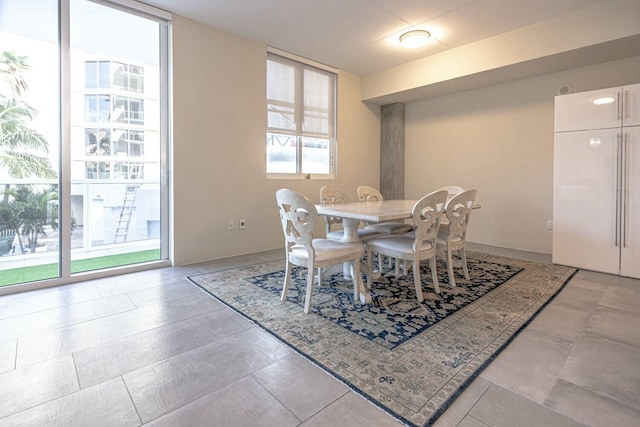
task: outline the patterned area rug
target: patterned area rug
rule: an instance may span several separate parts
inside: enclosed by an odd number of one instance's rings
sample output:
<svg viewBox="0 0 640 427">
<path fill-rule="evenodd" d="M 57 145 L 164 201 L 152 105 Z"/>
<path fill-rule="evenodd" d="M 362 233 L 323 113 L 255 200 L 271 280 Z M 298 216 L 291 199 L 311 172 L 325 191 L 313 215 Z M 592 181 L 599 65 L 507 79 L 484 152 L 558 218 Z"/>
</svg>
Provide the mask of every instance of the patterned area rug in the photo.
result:
<svg viewBox="0 0 640 427">
<path fill-rule="evenodd" d="M 372 285 L 373 304 L 364 306 L 353 302 L 353 285 L 339 274 L 323 278 L 323 285 L 314 288 L 312 313 L 305 315 L 302 309 L 306 284 L 306 270 L 295 275 L 286 302 L 280 302 L 279 296 L 284 278 L 284 260 L 189 277 L 191 281 L 284 342 L 393 416 L 408 425 L 430 426 L 461 392 L 530 321 L 566 283 L 576 270 L 551 264 L 531 262 L 476 253 L 468 253 L 470 281 L 456 275 L 456 288 L 450 288 L 445 264 L 438 262 L 438 274 L 441 290 L 438 296 L 434 295 L 430 271 L 425 266 L 421 272 L 425 302 L 416 302 L 412 273 L 397 280 L 390 271 Z"/>
</svg>

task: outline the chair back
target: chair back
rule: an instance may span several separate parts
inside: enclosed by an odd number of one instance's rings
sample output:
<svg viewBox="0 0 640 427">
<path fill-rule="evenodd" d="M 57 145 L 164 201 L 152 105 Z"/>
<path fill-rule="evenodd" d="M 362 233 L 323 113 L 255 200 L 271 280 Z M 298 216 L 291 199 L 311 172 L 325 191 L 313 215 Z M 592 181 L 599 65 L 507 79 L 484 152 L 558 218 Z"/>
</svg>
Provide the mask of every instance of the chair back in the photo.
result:
<svg viewBox="0 0 640 427">
<path fill-rule="evenodd" d="M 467 228 L 477 192 L 475 189 L 470 189 L 458 194 L 448 201 L 445 209 L 446 217 L 449 221 L 448 232 L 448 241 L 453 242 L 460 241 L 464 242 Z"/>
<path fill-rule="evenodd" d="M 412 215 L 415 226 L 415 230 L 414 253 L 423 250 L 435 249 L 437 236 L 441 218 L 444 211 L 447 197 L 448 194 L 446 190 L 438 190 L 423 197 L 417 201 L 412 210 Z"/>
<path fill-rule="evenodd" d="M 291 253 L 291 248 L 296 245 L 300 245 L 305 247 L 309 255 L 309 259 L 313 259 L 314 255 L 314 250 L 312 244 L 313 239 L 312 232 L 317 222 L 318 216 L 315 206 L 305 196 L 290 189 L 281 189 L 276 191 L 276 197 L 284 235 L 287 254 Z"/>
<path fill-rule="evenodd" d="M 320 190 L 320 202 L 322 205 L 329 204 L 334 204 L 343 203 L 347 202 L 347 197 L 345 193 L 340 190 L 327 186 L 323 186 Z M 324 216 L 326 229 L 327 234 L 331 232 L 331 229 L 334 224 L 342 224 L 342 219 L 338 217 Z"/>
<path fill-rule="evenodd" d="M 357 188 L 357 196 L 360 201 L 383 201 L 383 197 L 381 193 L 376 189 L 369 186 L 363 185 L 358 187 Z"/>
<path fill-rule="evenodd" d="M 440 190 L 444 190 L 448 192 L 448 199 L 449 199 L 458 194 L 464 191 L 464 188 L 459 186 L 444 186 L 439 189 Z"/>
</svg>

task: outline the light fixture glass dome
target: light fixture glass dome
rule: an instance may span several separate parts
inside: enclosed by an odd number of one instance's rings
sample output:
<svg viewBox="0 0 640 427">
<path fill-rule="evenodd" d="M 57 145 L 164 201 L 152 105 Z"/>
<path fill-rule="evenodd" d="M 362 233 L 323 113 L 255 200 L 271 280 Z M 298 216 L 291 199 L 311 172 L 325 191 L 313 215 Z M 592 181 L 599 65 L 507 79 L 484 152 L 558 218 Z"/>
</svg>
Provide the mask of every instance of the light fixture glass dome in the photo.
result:
<svg viewBox="0 0 640 427">
<path fill-rule="evenodd" d="M 430 37 L 430 33 L 425 30 L 411 30 L 400 35 L 400 42 L 404 48 L 415 49 L 424 46 L 428 41 Z"/>
</svg>

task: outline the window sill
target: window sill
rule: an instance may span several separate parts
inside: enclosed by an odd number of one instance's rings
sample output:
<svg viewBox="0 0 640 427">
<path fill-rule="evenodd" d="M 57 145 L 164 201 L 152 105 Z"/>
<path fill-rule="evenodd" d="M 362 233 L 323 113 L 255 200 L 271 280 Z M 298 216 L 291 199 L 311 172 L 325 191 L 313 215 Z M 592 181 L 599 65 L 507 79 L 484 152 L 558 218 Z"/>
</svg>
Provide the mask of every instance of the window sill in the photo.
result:
<svg viewBox="0 0 640 427">
<path fill-rule="evenodd" d="M 334 174 L 308 174 L 286 173 L 267 173 L 267 179 L 280 180 L 331 180 L 335 179 Z"/>
</svg>

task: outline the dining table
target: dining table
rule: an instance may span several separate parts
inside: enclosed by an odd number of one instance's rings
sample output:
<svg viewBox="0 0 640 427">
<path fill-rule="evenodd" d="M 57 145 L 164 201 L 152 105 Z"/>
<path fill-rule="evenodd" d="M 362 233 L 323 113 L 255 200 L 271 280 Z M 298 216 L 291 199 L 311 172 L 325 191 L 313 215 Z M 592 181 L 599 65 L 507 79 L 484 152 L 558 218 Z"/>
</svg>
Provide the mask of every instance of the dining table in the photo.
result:
<svg viewBox="0 0 640 427">
<path fill-rule="evenodd" d="M 390 221 L 399 221 L 412 218 L 412 210 L 418 200 L 406 199 L 395 199 L 391 200 L 363 201 L 329 204 L 321 204 L 315 205 L 318 215 L 337 217 L 341 218 L 344 231 L 341 241 L 347 243 L 362 244 L 357 231 L 361 222 L 372 223 L 376 223 Z M 361 304 L 369 304 L 371 301 L 371 296 L 368 290 L 367 290 L 361 277 L 357 277 Z M 346 278 L 350 278 L 350 266 L 346 263 L 343 267 L 343 273 Z M 475 203 L 473 207 L 475 209 L 480 208 L 480 204 Z M 369 274 L 365 267 L 365 274 Z M 379 276 L 379 271 L 375 276 Z"/>
<path fill-rule="evenodd" d="M 316 209 L 319 215 L 330 216 L 342 218 L 344 233 L 342 241 L 349 243 L 356 243 L 360 241 L 357 231 L 361 221 L 371 223 L 375 223 L 408 219 L 412 217 L 412 210 L 417 200 L 399 199 L 397 200 L 367 201 L 352 202 L 333 204 L 326 204 L 316 205 Z"/>
<path fill-rule="evenodd" d="M 417 200 L 410 200 L 400 199 L 398 200 L 366 201 L 351 202 L 334 204 L 321 204 L 315 206 L 318 214 L 320 215 L 337 217 L 341 218 L 344 231 L 342 242 L 356 244 L 362 244 L 357 232 L 361 221 L 375 223 L 396 220 L 401 220 L 411 218 L 413 207 Z M 369 304 L 371 301 L 371 296 L 364 283 L 361 276 L 357 278 L 361 304 Z M 346 278 L 350 278 L 351 274 L 350 264 L 346 263 L 343 267 L 343 274 Z M 362 271 L 369 274 L 365 267 Z"/>
</svg>

